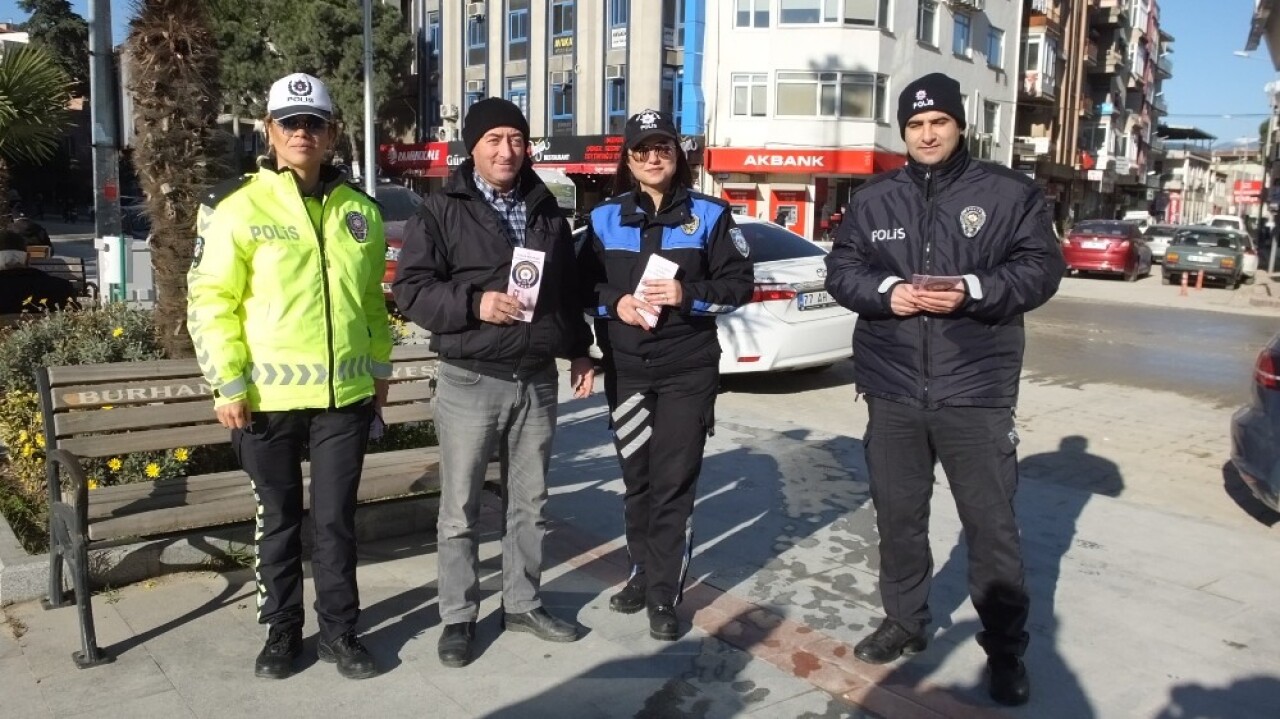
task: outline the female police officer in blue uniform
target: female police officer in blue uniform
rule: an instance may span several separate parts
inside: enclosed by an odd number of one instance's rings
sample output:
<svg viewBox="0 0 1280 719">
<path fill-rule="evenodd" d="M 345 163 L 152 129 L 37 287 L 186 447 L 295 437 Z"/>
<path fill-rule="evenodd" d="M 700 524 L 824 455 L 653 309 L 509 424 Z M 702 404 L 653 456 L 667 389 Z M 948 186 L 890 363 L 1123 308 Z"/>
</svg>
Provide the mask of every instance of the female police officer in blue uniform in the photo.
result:
<svg viewBox="0 0 1280 719">
<path fill-rule="evenodd" d="M 614 196 L 591 211 L 587 242 L 580 257 L 589 313 L 596 317 L 596 334 L 603 353 L 612 428 L 625 482 L 625 526 L 633 574 L 625 587 L 609 601 L 612 610 L 629 614 L 648 607 L 651 637 L 675 641 L 680 629 L 673 607 L 679 601 L 692 548 L 691 515 L 706 435 L 712 430 L 720 353 L 715 317 L 749 301 L 753 288 L 753 270 L 746 241 L 733 222 L 727 203 L 692 190 L 691 171 L 669 114 L 648 110 L 630 117 L 624 130 L 624 151 L 617 169 Z M 677 265 L 674 279 L 643 279 L 654 255 Z"/>
</svg>

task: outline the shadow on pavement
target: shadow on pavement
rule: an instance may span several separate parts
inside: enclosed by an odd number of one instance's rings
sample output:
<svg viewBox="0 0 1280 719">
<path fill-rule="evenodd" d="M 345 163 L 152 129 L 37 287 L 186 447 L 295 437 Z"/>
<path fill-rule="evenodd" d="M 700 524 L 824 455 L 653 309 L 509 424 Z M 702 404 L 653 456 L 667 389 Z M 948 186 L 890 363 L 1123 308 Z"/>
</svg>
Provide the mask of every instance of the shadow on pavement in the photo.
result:
<svg viewBox="0 0 1280 719">
<path fill-rule="evenodd" d="M 1175 686 L 1171 692 L 1169 704 L 1156 715 L 1154 719 L 1261 719 L 1276 716 L 1276 700 L 1280 697 L 1280 678 L 1272 676 L 1256 676 L 1236 681 L 1225 687 L 1210 687 L 1198 684 L 1183 684 Z"/>
<path fill-rule="evenodd" d="M 1059 627 L 1056 600 L 1064 556 L 1075 543 L 1076 523 L 1093 494 L 1118 497 L 1125 487 L 1117 465 L 1106 459 L 1088 453 L 1088 439 L 1074 434 L 1061 439 L 1058 451 L 1029 456 L 1019 461 L 1019 480 L 1034 479 L 1061 485 L 1073 491 L 1052 493 L 1052 501 L 1033 500 L 1026 491 L 1020 492 L 1016 500 L 1027 586 L 1031 604 L 1027 630 L 1031 635 L 1025 659 L 1031 680 L 1031 700 L 1028 716 L 1070 719 L 1088 719 L 1097 715 L 1076 674 L 1056 650 Z M 963 642 L 974 640 L 981 627 L 976 619 L 951 624 L 952 617 L 968 600 L 968 569 L 967 546 L 963 535 L 958 538 L 945 564 L 935 575 L 929 602 L 940 624 L 928 649 L 915 659 L 898 666 L 884 683 L 911 684 L 923 682 Z M 975 703 L 994 705 L 987 696 L 985 667 L 974 667 L 981 672 L 979 682 L 969 687 L 943 687 Z"/>
<path fill-rule="evenodd" d="M 1229 460 L 1224 463 L 1222 470 L 1224 491 L 1236 504 L 1243 511 L 1254 520 L 1268 527 L 1274 526 L 1280 522 L 1280 514 L 1269 508 L 1254 496 L 1252 492 L 1244 482 L 1234 464 Z"/>
<path fill-rule="evenodd" d="M 721 375 L 721 391 L 771 395 L 788 395 L 800 392 L 828 389 L 853 384 L 853 367 L 852 360 L 842 360 L 831 365 L 791 371 L 773 372 L 766 374 L 743 374 Z"/>
</svg>

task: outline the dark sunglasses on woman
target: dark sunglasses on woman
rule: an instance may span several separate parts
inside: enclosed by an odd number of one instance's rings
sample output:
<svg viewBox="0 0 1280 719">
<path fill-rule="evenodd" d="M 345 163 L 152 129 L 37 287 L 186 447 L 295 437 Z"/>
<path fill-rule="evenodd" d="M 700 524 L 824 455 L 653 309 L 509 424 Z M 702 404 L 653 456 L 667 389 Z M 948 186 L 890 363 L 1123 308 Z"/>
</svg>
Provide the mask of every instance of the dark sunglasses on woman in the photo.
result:
<svg viewBox="0 0 1280 719">
<path fill-rule="evenodd" d="M 647 159 L 651 153 L 656 152 L 658 157 L 662 159 L 671 159 L 674 155 L 676 149 L 674 145 L 668 144 L 659 144 L 651 146 L 643 145 L 632 148 L 630 152 L 633 158 L 639 160 Z"/>
<path fill-rule="evenodd" d="M 300 129 L 304 130 L 309 133 L 318 133 L 323 131 L 328 127 L 328 122 L 324 119 L 319 117 L 308 115 L 286 117 L 275 122 L 285 131 L 289 133 L 293 133 Z"/>
</svg>

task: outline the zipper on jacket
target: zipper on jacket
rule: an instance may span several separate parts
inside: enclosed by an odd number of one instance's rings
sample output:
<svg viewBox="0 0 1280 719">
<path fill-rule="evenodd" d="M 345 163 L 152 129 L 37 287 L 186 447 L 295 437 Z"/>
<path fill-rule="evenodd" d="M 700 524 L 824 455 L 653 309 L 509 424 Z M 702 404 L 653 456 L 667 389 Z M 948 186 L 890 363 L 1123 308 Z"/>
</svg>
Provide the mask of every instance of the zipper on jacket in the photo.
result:
<svg viewBox="0 0 1280 719">
<path fill-rule="evenodd" d="M 923 251 L 922 264 L 924 274 L 930 274 L 932 269 L 934 219 L 935 215 L 935 170 L 931 169 L 925 172 L 925 190 L 926 202 L 925 225 L 925 242 Z M 929 394 L 931 378 L 930 324 L 928 315 L 921 315 L 922 336 L 921 347 L 922 355 L 923 401 L 925 408 L 929 407 Z"/>
<path fill-rule="evenodd" d="M 321 199 L 321 220 L 316 230 L 316 234 L 320 255 L 321 266 L 322 292 L 325 314 L 328 381 L 329 408 L 337 409 L 334 370 L 334 331 L 332 315 L 332 303 L 328 275 L 328 262 L 324 237 L 324 224 L 325 208 L 328 198 L 328 193 L 324 193 Z M 305 211 L 305 200 L 303 200 L 304 207 Z"/>
</svg>

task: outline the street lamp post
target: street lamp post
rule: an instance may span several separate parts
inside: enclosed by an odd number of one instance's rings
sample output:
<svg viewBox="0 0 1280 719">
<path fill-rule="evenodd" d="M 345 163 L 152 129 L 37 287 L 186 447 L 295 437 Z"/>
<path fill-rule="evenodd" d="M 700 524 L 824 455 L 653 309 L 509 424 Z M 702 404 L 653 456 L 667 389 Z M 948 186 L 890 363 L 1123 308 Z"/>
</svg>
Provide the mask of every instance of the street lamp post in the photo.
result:
<svg viewBox="0 0 1280 719">
<path fill-rule="evenodd" d="M 1268 94 L 1270 113 L 1267 129 L 1262 148 L 1262 186 L 1258 209 L 1256 226 L 1260 228 L 1263 218 L 1263 210 L 1270 202 L 1270 197 L 1272 186 L 1271 168 L 1273 153 L 1273 145 L 1277 123 L 1277 108 L 1276 104 L 1277 92 L 1280 92 L 1280 83 L 1273 81 L 1266 85 L 1265 90 Z M 1273 213 L 1270 233 L 1271 245 L 1268 258 L 1268 274 L 1273 274 L 1275 269 L 1277 250 L 1277 243 L 1280 238 L 1280 231 L 1275 225 L 1275 213 Z"/>
</svg>

